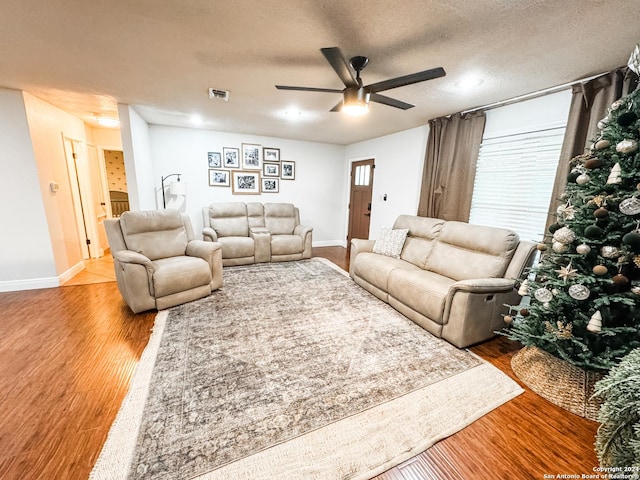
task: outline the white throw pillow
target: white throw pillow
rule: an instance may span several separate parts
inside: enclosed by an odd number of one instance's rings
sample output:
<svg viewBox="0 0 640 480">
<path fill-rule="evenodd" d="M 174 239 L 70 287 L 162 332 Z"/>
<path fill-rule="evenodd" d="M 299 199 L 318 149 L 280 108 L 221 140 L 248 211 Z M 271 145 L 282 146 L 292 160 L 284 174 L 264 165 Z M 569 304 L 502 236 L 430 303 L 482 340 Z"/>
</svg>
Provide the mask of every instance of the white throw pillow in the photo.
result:
<svg viewBox="0 0 640 480">
<path fill-rule="evenodd" d="M 382 227 L 378 238 L 375 242 L 373 248 L 373 252 L 399 259 L 409 230 L 407 229 L 393 229 L 386 227 Z"/>
</svg>

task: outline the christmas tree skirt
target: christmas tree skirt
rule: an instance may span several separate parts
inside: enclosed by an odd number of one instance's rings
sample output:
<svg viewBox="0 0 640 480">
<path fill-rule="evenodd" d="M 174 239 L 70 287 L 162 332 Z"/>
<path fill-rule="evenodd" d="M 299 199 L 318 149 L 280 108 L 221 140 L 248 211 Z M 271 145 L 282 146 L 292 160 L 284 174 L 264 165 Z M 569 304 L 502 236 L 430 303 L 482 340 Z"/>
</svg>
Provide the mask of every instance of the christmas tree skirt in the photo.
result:
<svg viewBox="0 0 640 480">
<path fill-rule="evenodd" d="M 596 422 L 601 403 L 591 398 L 594 390 L 594 384 L 604 376 L 600 373 L 583 370 L 536 347 L 524 347 L 512 358 L 511 365 L 514 372 L 520 380 L 536 393 L 554 404 L 559 406 L 572 413 Z"/>
</svg>

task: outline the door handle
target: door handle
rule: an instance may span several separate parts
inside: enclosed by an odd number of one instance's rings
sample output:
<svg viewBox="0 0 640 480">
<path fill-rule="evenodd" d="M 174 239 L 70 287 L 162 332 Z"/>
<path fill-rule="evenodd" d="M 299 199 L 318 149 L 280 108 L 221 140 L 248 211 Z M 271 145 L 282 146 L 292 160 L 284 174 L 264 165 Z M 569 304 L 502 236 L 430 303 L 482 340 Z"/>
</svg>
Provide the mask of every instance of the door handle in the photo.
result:
<svg viewBox="0 0 640 480">
<path fill-rule="evenodd" d="M 371 213 L 365 213 L 364 216 L 366 216 L 370 217 L 371 215 Z"/>
</svg>

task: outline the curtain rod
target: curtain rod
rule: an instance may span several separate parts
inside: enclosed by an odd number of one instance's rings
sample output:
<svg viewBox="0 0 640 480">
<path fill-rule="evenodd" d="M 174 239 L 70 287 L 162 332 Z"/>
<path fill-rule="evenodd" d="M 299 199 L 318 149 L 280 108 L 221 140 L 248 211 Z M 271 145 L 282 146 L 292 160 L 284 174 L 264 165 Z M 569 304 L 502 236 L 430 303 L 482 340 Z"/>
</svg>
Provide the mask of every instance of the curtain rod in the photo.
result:
<svg viewBox="0 0 640 480">
<path fill-rule="evenodd" d="M 608 71 L 587 77 L 574 81 L 560 85 L 536 91 L 531 93 L 525 94 L 505 100 L 486 105 L 473 108 L 460 112 L 461 115 L 480 110 L 489 110 L 500 107 L 509 105 L 523 101 L 562 91 L 570 88 L 574 85 L 589 81 L 612 72 Z"/>
</svg>

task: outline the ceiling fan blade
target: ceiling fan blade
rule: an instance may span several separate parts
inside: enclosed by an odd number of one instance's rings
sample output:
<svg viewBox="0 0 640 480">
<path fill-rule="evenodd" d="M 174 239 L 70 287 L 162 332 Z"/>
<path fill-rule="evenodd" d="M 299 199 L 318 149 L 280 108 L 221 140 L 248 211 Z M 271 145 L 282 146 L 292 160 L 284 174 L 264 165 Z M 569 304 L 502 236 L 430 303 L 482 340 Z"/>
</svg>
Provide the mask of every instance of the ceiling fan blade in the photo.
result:
<svg viewBox="0 0 640 480">
<path fill-rule="evenodd" d="M 376 93 L 370 93 L 370 101 L 383 104 L 394 107 L 404 110 L 407 110 L 414 107 L 414 105 L 392 98 Z"/>
<path fill-rule="evenodd" d="M 315 92 L 338 93 L 342 93 L 344 90 L 332 89 L 322 88 L 308 87 L 290 86 L 276 85 L 275 87 L 280 90 L 306 91 Z"/>
<path fill-rule="evenodd" d="M 328 48 L 321 48 L 321 51 L 327 60 L 346 87 L 359 87 L 358 83 L 355 78 L 352 71 L 342 53 L 338 47 L 330 47 Z"/>
<path fill-rule="evenodd" d="M 331 112 L 340 112 L 342 108 L 343 104 L 343 103 L 342 99 L 340 102 L 333 107 L 330 111 Z"/>
<path fill-rule="evenodd" d="M 370 92 L 374 93 L 408 85 L 425 81 L 444 76 L 446 75 L 445 69 L 438 67 L 432 69 L 386 80 L 369 85 L 366 87 Z"/>
</svg>

